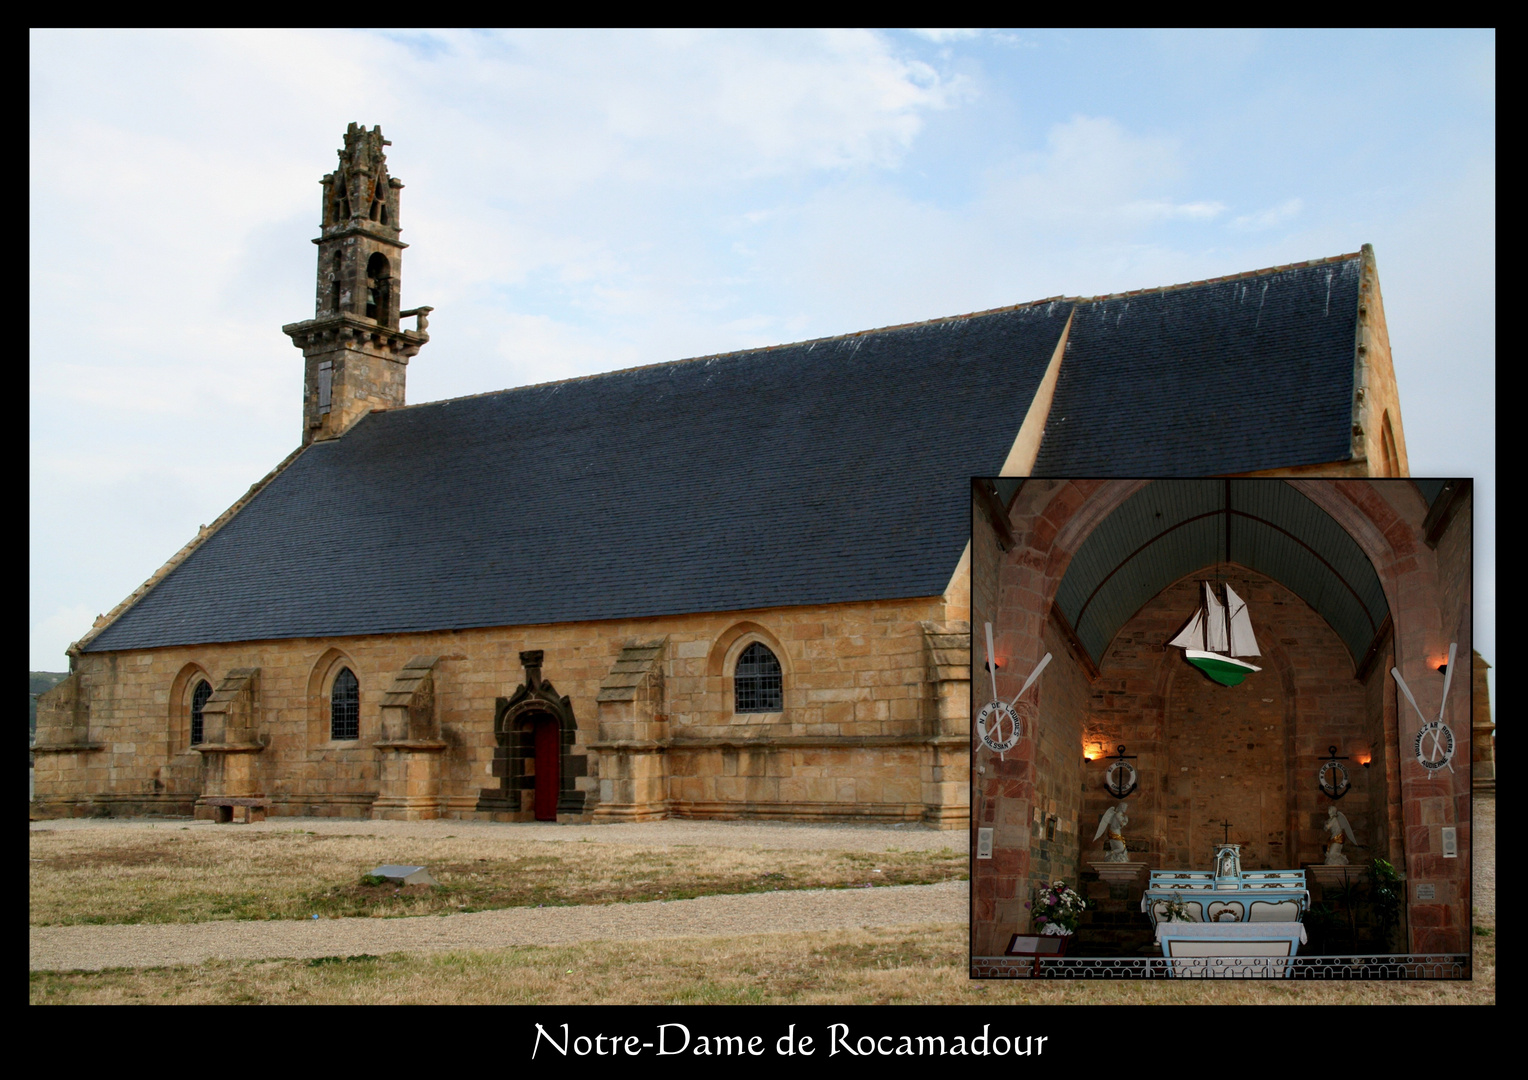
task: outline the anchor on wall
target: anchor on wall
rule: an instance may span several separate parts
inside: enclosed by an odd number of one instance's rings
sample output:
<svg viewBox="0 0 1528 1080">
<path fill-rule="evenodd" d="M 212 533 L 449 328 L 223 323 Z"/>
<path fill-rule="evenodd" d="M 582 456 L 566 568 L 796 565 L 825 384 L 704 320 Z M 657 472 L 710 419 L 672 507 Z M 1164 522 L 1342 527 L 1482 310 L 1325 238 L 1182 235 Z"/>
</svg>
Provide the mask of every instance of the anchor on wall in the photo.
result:
<svg viewBox="0 0 1528 1080">
<path fill-rule="evenodd" d="M 1350 778 L 1347 769 L 1339 762 L 1348 760 L 1347 756 L 1336 756 L 1336 745 L 1328 747 L 1329 753 L 1318 770 L 1318 789 L 1329 798 L 1338 800 L 1348 793 L 1351 788 Z"/>
<path fill-rule="evenodd" d="M 1115 798 L 1122 799 L 1135 791 L 1138 785 L 1138 773 L 1127 759 L 1134 759 L 1137 755 L 1125 755 L 1125 745 L 1117 745 L 1117 751 L 1105 772 L 1104 785 L 1107 791 Z"/>
</svg>

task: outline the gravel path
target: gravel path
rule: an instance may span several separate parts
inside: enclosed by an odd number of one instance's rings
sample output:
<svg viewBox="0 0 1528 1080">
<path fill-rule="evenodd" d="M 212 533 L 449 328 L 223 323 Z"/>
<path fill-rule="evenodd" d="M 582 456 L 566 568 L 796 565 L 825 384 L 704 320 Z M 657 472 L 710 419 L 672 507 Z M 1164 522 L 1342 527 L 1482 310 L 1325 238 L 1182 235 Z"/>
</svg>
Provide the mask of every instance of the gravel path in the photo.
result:
<svg viewBox="0 0 1528 1080">
<path fill-rule="evenodd" d="M 520 908 L 452 915 L 393 919 L 351 918 L 323 920 L 39 927 L 30 930 L 30 970 L 97 970 L 110 967 L 149 967 L 198 963 L 211 958 L 235 959 L 290 958 L 568 944 L 577 942 L 815 931 L 864 927 L 965 923 L 968 917 L 968 883 L 948 882 L 935 885 L 800 891 L 706 897 L 680 901 L 549 908 Z"/>
<path fill-rule="evenodd" d="M 183 819 L 62 819 L 30 822 L 31 831 L 179 829 L 205 830 L 282 831 L 304 830 L 322 834 L 439 838 L 450 836 L 513 844 L 529 840 L 548 842 L 587 842 L 639 846 L 681 846 L 783 850 L 914 851 L 964 850 L 969 841 L 965 830 L 937 830 L 914 824 L 901 826 L 697 821 L 671 819 L 644 823 L 593 825 L 558 825 L 542 823 L 491 823 L 454 820 L 420 821 L 377 821 L 366 819 L 276 817 L 261 823 L 235 826 Z"/>
<path fill-rule="evenodd" d="M 706 897 L 683 901 L 506 910 L 400 919 L 351 918 L 322 920 L 44 927 L 30 929 L 30 969 L 65 970 L 193 964 L 211 958 L 250 959 L 554 945 L 597 940 L 628 940 L 867 927 L 965 923 L 968 917 L 968 883 L 949 882 L 935 885 L 800 891 Z M 894 827 L 669 821 L 635 824 L 569 827 L 446 822 L 403 822 L 284 818 L 239 828 L 252 831 L 303 829 L 319 833 L 439 837 L 450 835 L 510 843 L 528 839 L 630 845 L 832 850 L 937 850 L 963 844 L 965 833 Z M 1474 922 L 1495 926 L 1495 798 L 1478 798 L 1474 808 Z M 110 819 L 36 822 L 32 830 L 180 828 L 234 828 L 207 823 Z"/>
</svg>

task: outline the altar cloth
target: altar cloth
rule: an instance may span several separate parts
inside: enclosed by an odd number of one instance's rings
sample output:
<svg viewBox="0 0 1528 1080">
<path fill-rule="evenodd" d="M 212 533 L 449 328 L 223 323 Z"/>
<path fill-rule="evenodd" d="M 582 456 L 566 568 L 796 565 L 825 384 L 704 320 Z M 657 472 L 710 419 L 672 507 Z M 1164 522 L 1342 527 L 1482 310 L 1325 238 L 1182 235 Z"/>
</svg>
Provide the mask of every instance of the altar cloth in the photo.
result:
<svg viewBox="0 0 1528 1080">
<path fill-rule="evenodd" d="M 1288 977 L 1290 965 L 1284 962 L 1298 953 L 1299 946 L 1307 941 L 1305 927 L 1299 922 L 1243 923 L 1158 922 L 1155 936 L 1165 958 L 1172 960 L 1171 973 L 1176 976 L 1214 977 L 1234 974 L 1261 977 Z"/>
</svg>

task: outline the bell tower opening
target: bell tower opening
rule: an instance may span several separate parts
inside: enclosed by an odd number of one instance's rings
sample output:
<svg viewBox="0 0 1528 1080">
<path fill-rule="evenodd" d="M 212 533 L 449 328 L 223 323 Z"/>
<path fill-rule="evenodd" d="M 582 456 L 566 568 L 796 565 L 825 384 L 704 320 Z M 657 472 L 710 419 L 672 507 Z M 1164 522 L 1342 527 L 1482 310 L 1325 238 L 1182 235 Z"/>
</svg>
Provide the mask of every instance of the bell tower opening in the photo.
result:
<svg viewBox="0 0 1528 1080">
<path fill-rule="evenodd" d="M 367 291 L 366 316 L 387 324 L 389 307 L 388 303 L 389 265 L 388 259 L 382 253 L 378 252 L 371 255 L 367 265 Z"/>
<path fill-rule="evenodd" d="M 430 338 L 425 328 L 429 307 L 399 312 L 402 254 L 407 245 L 400 240 L 399 207 L 402 183 L 389 174 L 381 129 L 349 124 L 336 170 L 322 178 L 321 235 L 312 242 L 318 246 L 315 317 L 282 328 L 305 356 L 303 443 L 339 437 L 369 412 L 405 405 L 406 364 Z M 419 322 L 415 329 L 399 329 L 399 318 L 418 314 Z"/>
</svg>

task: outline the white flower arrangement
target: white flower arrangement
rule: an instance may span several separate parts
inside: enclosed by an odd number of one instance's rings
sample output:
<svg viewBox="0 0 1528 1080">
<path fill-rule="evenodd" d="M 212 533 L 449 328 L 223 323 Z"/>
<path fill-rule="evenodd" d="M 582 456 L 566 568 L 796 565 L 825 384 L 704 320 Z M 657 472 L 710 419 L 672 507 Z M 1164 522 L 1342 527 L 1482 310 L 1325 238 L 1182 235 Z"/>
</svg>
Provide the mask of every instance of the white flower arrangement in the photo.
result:
<svg viewBox="0 0 1528 1080">
<path fill-rule="evenodd" d="M 1036 891 L 1035 898 L 1025 905 L 1032 909 L 1032 923 L 1039 928 L 1039 934 L 1046 936 L 1069 936 L 1073 934 L 1087 905 L 1085 899 L 1062 880 L 1058 880 Z"/>
</svg>

